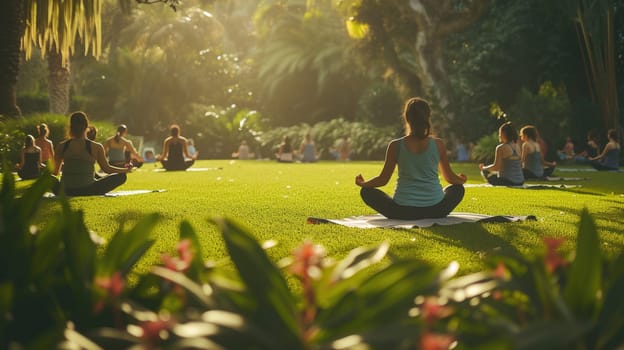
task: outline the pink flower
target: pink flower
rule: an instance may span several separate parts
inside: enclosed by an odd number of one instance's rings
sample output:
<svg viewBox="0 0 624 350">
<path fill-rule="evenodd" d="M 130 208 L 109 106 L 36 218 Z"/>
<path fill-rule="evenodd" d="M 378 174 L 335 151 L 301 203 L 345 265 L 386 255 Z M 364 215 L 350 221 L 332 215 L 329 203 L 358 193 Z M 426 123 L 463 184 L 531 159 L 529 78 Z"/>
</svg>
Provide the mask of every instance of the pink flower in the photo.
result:
<svg viewBox="0 0 624 350">
<path fill-rule="evenodd" d="M 193 259 L 193 253 L 191 247 L 191 241 L 188 239 L 184 239 L 178 243 L 177 249 L 179 257 L 172 257 L 166 254 L 161 255 L 161 259 L 166 267 L 170 269 L 175 271 L 182 272 L 186 271 L 190 266 Z"/>
<path fill-rule="evenodd" d="M 559 238 L 545 237 L 543 241 L 547 248 L 547 250 L 545 258 L 545 262 L 547 270 L 552 273 L 559 267 L 567 266 L 568 262 L 557 252 L 557 250 L 565 240 L 563 238 Z"/>
<path fill-rule="evenodd" d="M 426 298 L 421 307 L 421 311 L 422 317 L 427 324 L 431 324 L 438 320 L 448 316 L 452 313 L 452 308 L 439 304 L 436 298 Z"/>
<path fill-rule="evenodd" d="M 420 350 L 444 350 L 448 349 L 452 345 L 455 340 L 454 337 L 449 335 L 433 333 L 429 332 L 425 332 L 421 337 L 420 342 Z"/>
<path fill-rule="evenodd" d="M 503 279 L 508 276 L 508 272 L 505 266 L 502 262 L 499 262 L 497 265 L 496 269 L 494 271 L 494 276 L 498 278 Z"/>
<path fill-rule="evenodd" d="M 125 286 L 124 280 L 120 272 L 115 272 L 112 276 L 106 277 L 100 277 L 96 278 L 95 283 L 96 285 L 105 290 L 112 296 L 117 298 L 121 294 Z"/>
<path fill-rule="evenodd" d="M 146 321 L 141 323 L 140 326 L 142 330 L 142 334 L 141 337 L 142 339 L 150 342 L 154 342 L 161 339 L 161 333 L 168 330 L 171 326 L 171 322 L 168 320 L 162 320 L 160 319 L 156 321 Z"/>
<path fill-rule="evenodd" d="M 321 246 L 313 244 L 312 242 L 306 241 L 298 248 L 293 253 L 294 261 L 290 268 L 290 270 L 294 275 L 305 278 L 310 277 L 310 267 L 321 267 L 322 260 L 325 254 L 324 250 Z"/>
</svg>

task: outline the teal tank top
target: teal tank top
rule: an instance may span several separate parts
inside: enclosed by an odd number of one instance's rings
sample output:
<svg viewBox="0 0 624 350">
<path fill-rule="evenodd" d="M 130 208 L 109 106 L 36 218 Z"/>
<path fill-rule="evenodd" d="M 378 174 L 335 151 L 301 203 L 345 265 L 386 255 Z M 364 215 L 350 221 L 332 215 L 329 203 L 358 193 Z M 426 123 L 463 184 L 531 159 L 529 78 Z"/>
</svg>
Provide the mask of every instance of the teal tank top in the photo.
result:
<svg viewBox="0 0 624 350">
<path fill-rule="evenodd" d="M 525 161 L 525 168 L 538 177 L 542 177 L 544 169 L 542 165 L 541 158 L 541 153 L 538 151 L 536 151 L 531 153 L 527 154 Z"/>
<path fill-rule="evenodd" d="M 401 139 L 398 152 L 398 177 L 396 189 L 393 198 L 396 203 L 403 206 L 428 207 L 437 204 L 443 199 L 444 195 L 439 179 L 438 170 L 439 156 L 437 146 L 434 139 L 430 138 L 427 148 L 424 152 L 417 154 L 409 151 L 405 145 L 405 139 Z"/>
<path fill-rule="evenodd" d="M 503 160 L 503 169 L 500 171 L 499 176 L 515 184 L 520 185 L 524 183 L 524 176 L 522 170 L 522 165 L 520 156 L 517 153 L 515 148 L 509 145 L 512 149 L 512 155 L 509 157 Z M 543 175 L 543 169 L 542 172 Z"/>
</svg>

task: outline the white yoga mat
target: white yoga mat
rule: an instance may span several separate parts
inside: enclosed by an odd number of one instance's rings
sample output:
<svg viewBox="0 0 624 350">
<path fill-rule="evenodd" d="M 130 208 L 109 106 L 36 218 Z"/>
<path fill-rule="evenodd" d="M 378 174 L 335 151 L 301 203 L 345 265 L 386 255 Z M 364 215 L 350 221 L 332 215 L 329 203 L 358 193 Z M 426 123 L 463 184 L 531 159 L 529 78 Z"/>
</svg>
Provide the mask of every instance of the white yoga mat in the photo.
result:
<svg viewBox="0 0 624 350">
<path fill-rule="evenodd" d="M 360 228 L 402 228 L 406 229 L 413 228 L 423 228 L 435 225 L 451 225 L 463 223 L 473 223 L 477 222 L 488 223 L 494 222 L 499 223 L 523 221 L 527 220 L 531 221 L 536 219 L 534 215 L 522 216 L 508 216 L 504 215 L 494 216 L 481 214 L 460 212 L 454 212 L 443 218 L 438 218 L 414 220 L 403 220 L 389 219 L 379 214 L 349 217 L 341 219 L 328 219 L 309 217 L 306 221 L 311 224 L 331 223 L 349 227 Z"/>
<path fill-rule="evenodd" d="M 191 167 L 185 170 L 172 170 L 172 172 L 180 172 L 184 171 L 191 172 L 196 172 L 207 171 L 216 170 L 220 170 L 223 168 L 205 168 L 195 167 Z M 164 172 L 168 171 L 164 168 L 156 168 L 152 170 L 155 172 Z"/>
<path fill-rule="evenodd" d="M 105 197 L 114 197 L 134 195 L 140 194 L 165 192 L 167 190 L 163 189 L 157 189 L 153 190 L 135 190 L 115 191 L 111 191 L 101 196 Z M 51 192 L 47 192 L 42 196 L 45 198 L 54 198 L 57 196 L 53 193 Z"/>
<path fill-rule="evenodd" d="M 164 189 L 157 189 L 155 190 L 136 190 L 116 191 L 112 191 L 107 193 L 102 196 L 107 197 L 114 197 L 125 196 L 141 194 L 150 193 L 158 193 L 167 191 Z"/>
<path fill-rule="evenodd" d="M 582 187 L 582 185 L 557 184 L 526 184 L 519 186 L 494 186 L 488 183 L 482 183 L 480 184 L 464 184 L 464 187 L 469 188 L 481 187 L 492 188 L 500 188 L 504 187 L 518 189 L 565 189 Z"/>
</svg>

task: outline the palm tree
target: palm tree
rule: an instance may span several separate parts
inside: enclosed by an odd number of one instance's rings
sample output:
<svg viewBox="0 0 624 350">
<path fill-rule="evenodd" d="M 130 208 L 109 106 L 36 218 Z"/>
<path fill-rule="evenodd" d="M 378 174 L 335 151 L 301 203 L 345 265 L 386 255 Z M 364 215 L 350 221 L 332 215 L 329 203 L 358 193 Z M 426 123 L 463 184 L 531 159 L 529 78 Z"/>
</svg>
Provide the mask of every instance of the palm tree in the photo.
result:
<svg viewBox="0 0 624 350">
<path fill-rule="evenodd" d="M 0 4 L 0 116 L 11 117 L 21 117 L 21 112 L 16 102 L 16 93 L 15 89 L 19 70 L 20 42 L 28 60 L 34 47 L 40 47 L 42 53 L 56 52 L 60 54 L 61 67 L 68 62 L 70 57 L 74 52 L 77 37 L 81 38 L 84 49 L 84 54 L 91 54 L 97 58 L 101 52 L 101 10 L 102 0 L 2 0 Z M 161 2 L 175 9 L 180 0 L 134 0 L 138 3 L 150 3 Z M 121 7 L 128 7 L 131 0 L 119 0 Z"/>
</svg>

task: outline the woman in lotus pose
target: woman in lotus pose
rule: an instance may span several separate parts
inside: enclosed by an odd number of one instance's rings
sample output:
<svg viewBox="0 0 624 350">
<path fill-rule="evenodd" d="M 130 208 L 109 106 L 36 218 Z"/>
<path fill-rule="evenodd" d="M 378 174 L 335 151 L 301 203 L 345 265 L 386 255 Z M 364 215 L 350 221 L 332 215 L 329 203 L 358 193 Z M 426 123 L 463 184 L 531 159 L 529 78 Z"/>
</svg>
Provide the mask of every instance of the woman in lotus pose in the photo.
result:
<svg viewBox="0 0 624 350">
<path fill-rule="evenodd" d="M 42 166 L 42 153 L 41 148 L 35 145 L 35 138 L 31 135 L 27 135 L 24 141 L 24 145 L 21 151 L 21 162 L 17 164 L 18 168 L 17 172 L 19 177 L 24 180 L 30 179 L 34 179 L 39 177 Z"/>
<path fill-rule="evenodd" d="M 42 123 L 37 126 L 38 135 L 35 141 L 35 145 L 41 149 L 41 156 L 42 160 L 40 161 L 44 164 L 47 164 L 48 160 L 53 160 L 55 155 L 54 154 L 54 147 L 52 142 L 49 138 L 48 140 L 49 132 L 48 126 L 44 123 Z"/>
<path fill-rule="evenodd" d="M 494 163 L 489 165 L 479 164 L 482 175 L 489 184 L 496 186 L 521 186 L 524 182 L 524 176 L 522 171 L 521 150 L 517 143 L 518 138 L 518 134 L 515 128 L 510 122 L 505 122 L 499 129 L 499 140 L 501 143 L 496 147 L 495 154 Z"/>
<path fill-rule="evenodd" d="M 616 129 L 610 129 L 607 134 L 609 142 L 605 146 L 602 153 L 595 157 L 588 158 L 591 162 L 591 164 L 595 169 L 600 170 L 619 170 L 620 145 L 618 141 L 618 137 Z"/>
<path fill-rule="evenodd" d="M 540 145 L 537 141 L 538 130 L 532 125 L 526 125 L 520 131 L 522 143 L 522 155 L 521 159 L 522 163 L 523 173 L 525 179 L 539 179 L 550 176 L 554 171 L 557 162 L 549 162 L 544 160 L 543 155 L 540 149 Z"/>
<path fill-rule="evenodd" d="M 83 112 L 75 112 L 70 117 L 69 138 L 58 144 L 55 153 L 55 168 L 53 174 L 58 175 L 62 172 L 61 180 L 54 185 L 53 193 L 58 194 L 63 188 L 67 195 L 74 196 L 102 195 L 125 183 L 129 169 L 112 166 L 107 161 L 103 145 L 85 138 L 88 125 L 87 115 Z M 109 174 L 96 180 L 94 177 L 96 161 L 102 170 Z"/>
<path fill-rule="evenodd" d="M 104 147 L 109 160 L 110 164 L 119 167 L 139 167 L 143 164 L 143 160 L 134 147 L 132 142 L 125 137 L 128 131 L 127 126 L 121 123 L 118 127 L 115 135 L 107 139 L 104 143 Z"/>
<path fill-rule="evenodd" d="M 396 219 L 412 220 L 426 218 L 438 218 L 446 216 L 463 200 L 466 177 L 463 173 L 458 175 L 451 169 L 443 140 L 430 135 L 431 130 L 430 117 L 431 111 L 428 102 L 420 98 L 411 98 L 406 103 L 403 115 L 406 131 L 406 136 L 391 141 L 387 148 L 384 165 L 379 175 L 366 181 L 361 174 L 356 176 L 355 183 L 361 187 L 360 195 L 366 204 L 387 218 Z M 386 185 L 389 181 L 398 164 L 398 177 L 396 189 L 393 198 L 377 188 Z M 442 173 L 443 177 L 450 185 L 443 189 L 439 181 L 438 168 Z"/>
<path fill-rule="evenodd" d="M 164 168 L 169 171 L 174 170 L 185 170 L 194 164 L 196 158 L 190 155 L 188 149 L 188 140 L 180 135 L 180 127 L 174 123 L 170 128 L 170 136 L 165 139 L 163 143 L 163 153 L 160 160 Z"/>
</svg>

